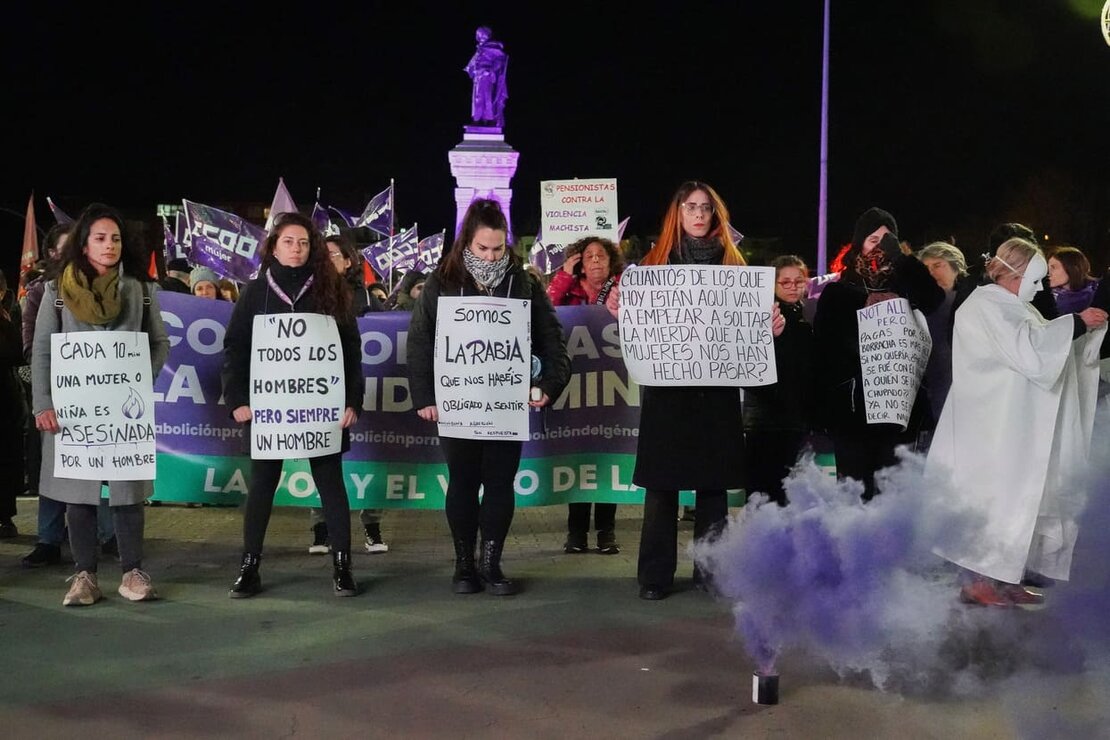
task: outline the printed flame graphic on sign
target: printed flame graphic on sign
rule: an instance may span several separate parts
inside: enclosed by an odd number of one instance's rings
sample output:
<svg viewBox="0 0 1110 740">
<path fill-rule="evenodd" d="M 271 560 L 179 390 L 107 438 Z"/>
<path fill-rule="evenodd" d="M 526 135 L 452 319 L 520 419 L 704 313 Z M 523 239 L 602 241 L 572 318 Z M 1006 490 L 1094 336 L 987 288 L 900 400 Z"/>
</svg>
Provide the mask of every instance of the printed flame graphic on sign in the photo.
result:
<svg viewBox="0 0 1110 740">
<path fill-rule="evenodd" d="M 133 388 L 129 388 L 129 396 L 122 406 L 122 412 L 125 417 L 131 419 L 139 419 L 145 414 L 145 405 L 141 397 Z"/>
</svg>

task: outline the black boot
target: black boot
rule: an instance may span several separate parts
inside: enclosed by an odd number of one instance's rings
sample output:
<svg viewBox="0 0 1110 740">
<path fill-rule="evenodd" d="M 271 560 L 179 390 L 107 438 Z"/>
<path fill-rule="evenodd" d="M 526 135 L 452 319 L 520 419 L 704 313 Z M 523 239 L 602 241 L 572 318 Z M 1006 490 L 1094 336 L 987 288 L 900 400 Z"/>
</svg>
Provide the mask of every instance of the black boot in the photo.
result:
<svg viewBox="0 0 1110 740">
<path fill-rule="evenodd" d="M 262 591 L 262 584 L 259 573 L 260 556 L 250 553 L 243 553 L 240 572 L 238 577 L 229 591 L 229 598 L 248 598 Z"/>
<path fill-rule="evenodd" d="M 351 572 L 351 557 L 349 551 L 337 551 L 333 551 L 334 581 L 334 592 L 336 596 L 355 596 L 357 592 L 357 584 Z"/>
<path fill-rule="evenodd" d="M 502 572 L 500 563 L 504 541 L 483 540 L 481 544 L 480 557 L 478 568 L 478 574 L 481 580 L 489 589 L 490 593 L 500 596 L 513 595 L 518 591 L 517 584 L 505 576 Z"/>
<path fill-rule="evenodd" d="M 477 572 L 475 560 L 475 540 L 460 539 L 454 540 L 456 558 L 455 563 L 455 570 L 452 580 L 453 591 L 457 594 L 470 594 L 477 593 L 483 590 L 482 583 Z"/>
</svg>

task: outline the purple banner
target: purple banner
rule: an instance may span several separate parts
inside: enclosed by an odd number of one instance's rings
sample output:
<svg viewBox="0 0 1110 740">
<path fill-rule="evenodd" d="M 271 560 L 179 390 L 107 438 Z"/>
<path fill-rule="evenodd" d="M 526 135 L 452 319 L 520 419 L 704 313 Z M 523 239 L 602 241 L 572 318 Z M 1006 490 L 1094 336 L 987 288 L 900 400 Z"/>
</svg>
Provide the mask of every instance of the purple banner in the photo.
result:
<svg viewBox="0 0 1110 740">
<path fill-rule="evenodd" d="M 372 198 L 367 204 L 358 220 L 358 226 L 366 227 L 385 235 L 390 235 L 393 223 L 393 183 L 386 189 Z"/>
<path fill-rule="evenodd" d="M 193 264 L 208 267 L 218 274 L 240 282 L 247 282 L 257 274 L 261 260 L 261 248 L 266 236 L 265 231 L 236 215 L 183 199 L 191 242 L 190 259 Z"/>
<path fill-rule="evenodd" d="M 531 440 L 524 445 L 524 458 L 586 453 L 634 454 L 638 426 L 639 388 L 629 384 L 620 352 L 617 325 L 605 308 L 594 306 L 557 308 L 565 332 L 573 370 L 568 388 L 546 412 L 531 412 Z M 242 426 L 232 421 L 222 399 L 220 372 L 222 367 L 224 332 L 234 306 L 230 303 L 163 291 L 158 295 L 171 346 L 168 358 L 155 384 L 158 451 L 175 455 L 236 456 L 245 455 Z M 410 313 L 385 311 L 358 319 L 362 351 L 362 369 L 367 381 L 362 412 L 351 434 L 351 450 L 344 460 L 407 463 L 442 463 L 435 423 L 420 420 L 414 411 L 409 391 L 406 346 Z"/>
</svg>

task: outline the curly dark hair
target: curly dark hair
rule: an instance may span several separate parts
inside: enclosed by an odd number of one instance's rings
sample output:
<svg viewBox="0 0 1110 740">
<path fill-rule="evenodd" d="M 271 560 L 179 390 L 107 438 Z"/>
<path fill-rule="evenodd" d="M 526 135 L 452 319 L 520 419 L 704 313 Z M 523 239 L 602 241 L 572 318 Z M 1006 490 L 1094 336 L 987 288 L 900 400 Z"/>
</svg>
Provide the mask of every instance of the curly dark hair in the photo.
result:
<svg viewBox="0 0 1110 740">
<path fill-rule="evenodd" d="M 594 243 L 601 245 L 609 256 L 609 276 L 620 274 L 625 269 L 625 263 L 623 255 L 615 243 L 608 239 L 594 236 L 587 236 L 567 246 L 565 252 L 567 258 L 584 252 L 587 247 Z M 581 262 L 575 272 L 576 277 L 581 277 Z"/>
<path fill-rule="evenodd" d="M 262 247 L 262 258 L 260 274 L 269 268 L 274 261 L 273 251 L 283 230 L 291 226 L 299 226 L 305 229 L 309 237 L 310 249 L 306 264 L 311 267 L 314 277 L 313 285 L 310 291 L 314 297 L 316 307 L 319 312 L 335 317 L 337 321 L 352 321 L 352 301 L 350 289 L 345 279 L 330 263 L 324 237 L 310 218 L 299 213 L 283 213 L 277 217 Z"/>
</svg>

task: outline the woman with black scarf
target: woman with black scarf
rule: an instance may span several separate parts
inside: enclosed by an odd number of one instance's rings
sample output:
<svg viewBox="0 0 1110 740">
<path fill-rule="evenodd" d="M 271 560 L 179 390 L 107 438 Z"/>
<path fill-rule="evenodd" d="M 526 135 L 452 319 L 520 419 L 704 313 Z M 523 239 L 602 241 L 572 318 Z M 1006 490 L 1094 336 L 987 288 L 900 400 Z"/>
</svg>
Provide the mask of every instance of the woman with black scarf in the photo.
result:
<svg viewBox="0 0 1110 740">
<path fill-rule="evenodd" d="M 843 259 L 845 267 L 839 279 L 826 287 L 819 300 L 814 321 L 816 353 L 823 370 L 818 380 L 819 410 L 833 442 L 838 478 L 855 478 L 864 484 L 863 500 L 870 500 L 876 493 L 874 479 L 875 471 L 896 463 L 895 448 L 901 444 L 915 446 L 919 432 L 932 427 L 927 394 L 923 387 L 917 394 L 907 429 L 890 423 L 868 424 L 864 402 L 857 316 L 857 310 L 885 300 L 901 297 L 928 316 L 944 302 L 944 293 L 931 276 L 927 267 L 911 255 L 903 254 L 897 238 L 897 224 L 890 212 L 872 207 L 857 219 L 850 248 Z"/>
<path fill-rule="evenodd" d="M 343 430 L 342 451 L 309 459 L 313 479 L 320 496 L 332 546 L 335 596 L 354 596 L 358 588 L 351 573 L 349 504 L 341 469 L 341 454 L 349 449 L 349 430 L 361 410 L 364 388 L 359 337 L 351 309 L 351 295 L 340 273 L 331 265 L 324 239 L 307 217 L 295 212 L 280 215 L 262 247 L 262 262 L 259 276 L 245 287 L 231 317 L 225 337 L 223 383 L 225 401 L 237 423 L 248 424 L 253 416 L 249 405 L 252 329 L 256 315 L 291 313 L 318 313 L 334 317 L 339 331 L 345 377 L 345 409 L 341 423 Z M 259 568 L 263 543 L 284 460 L 254 459 L 244 514 L 244 544 L 240 573 L 229 593 L 230 598 L 250 597 L 262 590 Z M 243 436 L 249 441 L 249 426 Z"/>
<path fill-rule="evenodd" d="M 665 599 L 672 587 L 677 563 L 677 523 L 679 490 L 696 490 L 695 540 L 715 535 L 728 516 L 727 490 L 741 488 L 746 485 L 744 435 L 740 388 L 736 387 L 646 387 L 642 388 L 640 426 L 633 483 L 646 489 L 638 568 L 641 599 Z M 673 196 L 657 242 L 642 261 L 642 265 L 746 265 L 730 234 L 728 211 L 718 194 L 706 183 L 685 182 Z M 777 309 L 773 314 L 773 332 L 777 337 L 784 325 Z M 703 575 L 695 567 L 694 584 L 703 585 Z"/>
</svg>

